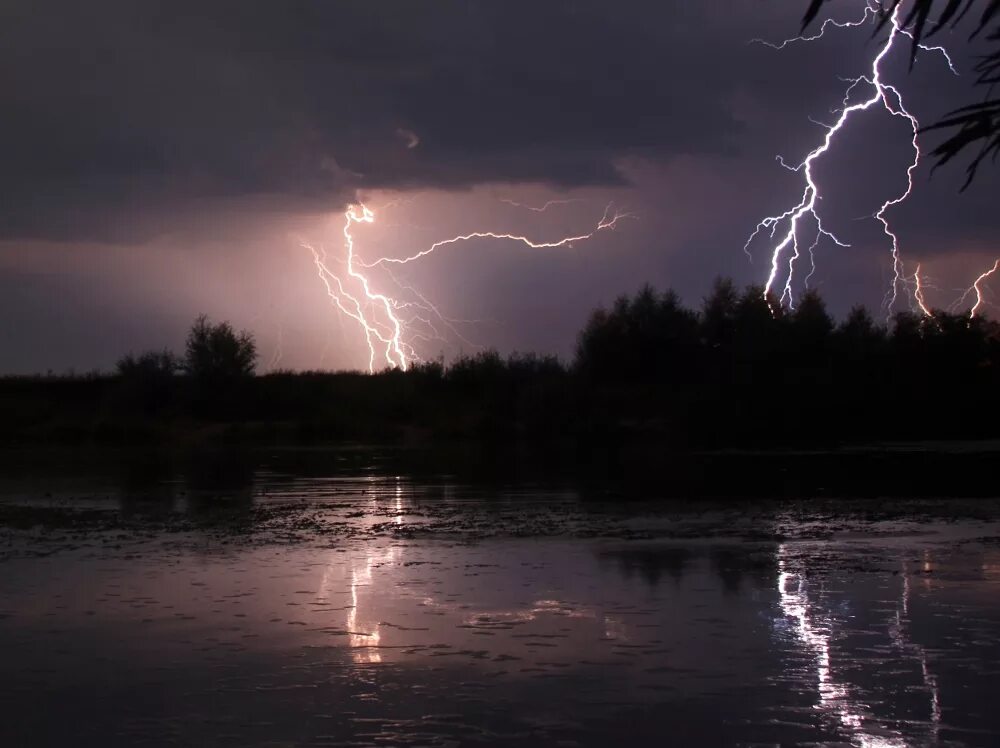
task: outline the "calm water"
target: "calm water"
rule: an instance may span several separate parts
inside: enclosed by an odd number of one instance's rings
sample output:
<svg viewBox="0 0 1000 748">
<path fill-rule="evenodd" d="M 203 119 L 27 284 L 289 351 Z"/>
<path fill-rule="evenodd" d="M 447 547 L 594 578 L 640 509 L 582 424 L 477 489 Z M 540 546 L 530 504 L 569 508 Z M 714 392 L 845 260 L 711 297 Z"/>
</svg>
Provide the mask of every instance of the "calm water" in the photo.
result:
<svg viewBox="0 0 1000 748">
<path fill-rule="evenodd" d="M 521 744 L 526 745 L 812 745 L 899 746 L 1000 744 L 1000 510 L 999 502 L 773 502 L 750 511 L 738 501 L 695 506 L 674 501 L 582 501 L 568 484 L 468 484 L 445 475 L 408 477 L 363 459 L 289 472 L 273 461 L 203 472 L 189 468 L 10 472 L 0 484 L 0 744 L 14 746 L 232 745 L 236 746 Z"/>
</svg>

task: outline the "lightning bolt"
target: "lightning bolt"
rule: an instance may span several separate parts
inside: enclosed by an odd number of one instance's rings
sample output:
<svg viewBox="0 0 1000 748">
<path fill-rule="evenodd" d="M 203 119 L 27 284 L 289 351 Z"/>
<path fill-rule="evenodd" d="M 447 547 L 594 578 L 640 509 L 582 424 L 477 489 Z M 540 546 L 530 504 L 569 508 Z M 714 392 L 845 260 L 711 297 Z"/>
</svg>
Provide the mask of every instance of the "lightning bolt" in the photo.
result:
<svg viewBox="0 0 1000 748">
<path fill-rule="evenodd" d="M 780 51 L 792 44 L 800 42 L 811 42 L 823 38 L 829 26 L 841 29 L 857 27 L 866 23 L 877 15 L 877 9 L 869 3 L 865 8 L 863 16 L 855 21 L 838 21 L 834 19 L 825 19 L 816 34 L 812 36 L 800 36 L 789 38 L 777 43 L 758 38 L 751 40 L 750 44 L 761 44 Z"/>
<path fill-rule="evenodd" d="M 975 302 L 969 310 L 969 318 L 972 319 L 979 315 L 981 308 L 987 303 L 984 297 L 984 290 L 983 285 L 984 281 L 1000 269 L 1000 259 L 998 259 L 990 269 L 980 274 L 971 286 L 965 290 L 961 297 L 953 304 L 953 310 L 962 306 L 970 296 L 975 296 Z"/>
<path fill-rule="evenodd" d="M 815 41 L 824 37 L 828 27 L 843 29 L 858 27 L 876 19 L 880 11 L 879 4 L 873 1 L 867 2 L 861 19 L 851 21 L 838 21 L 834 19 L 827 19 L 823 21 L 817 33 L 811 36 L 800 36 L 789 38 L 777 43 L 759 38 L 752 39 L 750 44 L 761 44 L 776 50 L 782 50 L 794 43 Z M 959 75 L 958 71 L 946 48 L 942 46 L 934 46 L 918 43 L 918 48 L 924 51 L 938 53 L 944 58 L 951 72 L 955 75 Z M 914 36 L 909 30 L 899 27 L 898 32 L 913 40 Z"/>
<path fill-rule="evenodd" d="M 583 202 L 582 199 L 577 198 L 575 199 L 559 199 L 549 200 L 540 206 L 534 206 L 518 202 L 511 199 L 502 199 L 499 201 L 512 206 L 528 210 L 534 212 L 541 213 L 545 212 L 551 207 L 558 205 L 564 205 Z"/>
<path fill-rule="evenodd" d="M 790 171 L 802 174 L 804 184 L 799 202 L 781 213 L 766 217 L 759 222 L 744 245 L 744 252 L 751 257 L 751 245 L 763 232 L 772 240 L 770 270 L 763 295 L 769 304 L 784 267 L 785 277 L 778 303 L 794 308 L 794 284 L 796 263 L 801 257 L 800 246 L 809 238 L 808 250 L 812 268 L 806 279 L 806 285 L 816 270 L 814 251 L 824 237 L 840 247 L 849 246 L 824 226 L 819 206 L 822 196 L 814 171 L 815 164 L 830 151 L 837 135 L 847 126 L 855 114 L 880 106 L 891 116 L 904 119 L 910 127 L 913 158 L 906 170 L 906 186 L 899 194 L 885 199 L 873 216 L 880 224 L 891 246 L 893 279 L 885 300 L 886 310 L 890 315 L 901 292 L 909 289 L 901 254 L 899 238 L 890 225 L 887 215 L 890 209 L 905 201 L 913 191 L 913 175 L 920 163 L 921 153 L 918 140 L 919 122 L 906 108 L 900 91 L 883 80 L 881 68 L 900 36 L 913 37 L 901 25 L 899 17 L 901 6 L 896 5 L 889 19 L 889 34 L 874 57 L 868 73 L 848 80 L 841 107 L 832 111 L 838 118 L 830 125 L 819 124 L 825 130 L 823 140 L 798 165 L 790 166 L 778 155 L 777 162 Z M 824 36 L 831 27 L 840 29 L 857 27 L 875 20 L 879 14 L 878 6 L 868 1 L 861 19 L 849 21 L 826 20 L 815 35 L 795 37 L 776 44 L 754 40 L 775 49 L 783 49 L 793 43 L 814 41 Z M 956 72 L 953 63 L 945 48 L 920 45 L 921 49 L 942 55 L 951 71 Z M 855 90 L 864 85 L 872 90 L 868 98 L 851 103 Z M 919 269 L 913 280 L 919 285 Z M 926 312 L 926 306 L 918 300 L 919 307 Z"/>
<path fill-rule="evenodd" d="M 550 241 L 537 241 L 519 234 L 484 231 L 476 231 L 441 240 L 407 257 L 384 257 L 368 262 L 358 258 L 355 247 L 354 227 L 375 222 L 375 213 L 362 203 L 349 205 L 344 213 L 343 242 L 345 256 L 342 263 L 345 273 L 335 272 L 324 250 L 304 241 L 299 244 L 311 253 L 316 271 L 333 306 L 340 312 L 357 323 L 364 336 L 369 352 L 368 371 L 373 374 L 378 367 L 395 368 L 405 371 L 421 360 L 412 341 L 448 341 L 433 319 L 460 341 L 474 348 L 482 347 L 468 341 L 456 324 L 473 321 L 452 319 L 444 315 L 438 307 L 413 287 L 403 283 L 389 271 L 388 265 L 413 263 L 443 247 L 476 239 L 492 239 L 516 242 L 535 249 L 552 249 L 566 247 L 591 239 L 601 232 L 615 229 L 619 221 L 636 216 L 618 210 L 612 202 L 607 205 L 601 218 L 592 230 Z M 402 300 L 375 289 L 370 271 L 377 267 L 384 271 L 397 287 L 409 293 L 414 300 Z M 515 204 L 541 213 L 553 205 L 574 202 L 578 200 L 553 200 L 538 208 Z M 430 316 L 424 316 L 412 310 L 419 310 Z"/>
<path fill-rule="evenodd" d="M 356 295 L 349 292 L 341 278 L 328 267 L 325 250 L 318 249 L 303 241 L 302 246 L 311 252 L 320 279 L 324 285 L 327 295 L 339 311 L 357 322 L 363 330 L 369 350 L 369 360 L 368 369 L 370 373 L 374 373 L 380 342 L 384 347 L 385 365 L 391 367 L 405 367 L 405 361 L 399 362 L 393 359 L 392 339 L 382 332 L 381 326 L 372 316 Z"/>
<path fill-rule="evenodd" d="M 534 249 L 549 249 L 570 246 L 576 243 L 591 239 L 601 231 L 614 229 L 619 220 L 636 217 L 632 214 L 618 211 L 612 202 L 606 206 L 603 216 L 594 229 L 586 233 L 565 237 L 552 241 L 535 241 L 523 235 L 508 233 L 500 233 L 488 231 L 477 231 L 459 235 L 436 242 L 425 249 L 403 258 L 391 257 L 382 257 L 370 262 L 358 262 L 363 268 L 370 268 L 387 264 L 408 264 L 431 254 L 442 247 L 475 239 L 493 239 L 517 242 Z"/>
<path fill-rule="evenodd" d="M 472 348 L 481 349 L 483 346 L 468 340 L 456 326 L 460 324 L 475 325 L 483 320 L 454 319 L 446 316 L 440 311 L 439 307 L 426 298 L 422 293 L 412 286 L 404 283 L 386 269 L 387 274 L 402 289 L 410 292 L 420 302 L 400 302 L 397 308 L 404 308 L 411 307 L 420 309 L 432 315 L 454 335 L 456 339 Z M 423 318 L 415 317 L 426 324 L 433 331 L 434 339 L 447 342 L 446 338 L 440 334 L 433 323 Z"/>
<path fill-rule="evenodd" d="M 933 316 L 931 311 L 927 305 L 923 291 L 923 287 L 920 274 L 920 264 L 918 264 L 913 277 L 914 285 L 914 289 L 913 294 L 916 305 L 925 316 L 929 317 Z"/>
</svg>

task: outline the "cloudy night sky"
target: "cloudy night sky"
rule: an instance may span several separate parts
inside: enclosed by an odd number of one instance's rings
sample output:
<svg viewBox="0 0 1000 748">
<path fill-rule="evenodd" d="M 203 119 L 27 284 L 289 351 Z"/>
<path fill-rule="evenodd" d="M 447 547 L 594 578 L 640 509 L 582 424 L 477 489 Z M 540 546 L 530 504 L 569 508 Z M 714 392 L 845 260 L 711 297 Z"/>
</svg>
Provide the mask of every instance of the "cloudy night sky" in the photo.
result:
<svg viewBox="0 0 1000 748">
<path fill-rule="evenodd" d="M 375 211 L 375 222 L 353 227 L 358 258 L 405 257 L 455 235 L 486 231 L 519 234 L 541 243 L 593 231 L 610 202 L 632 215 L 587 240 L 549 249 L 487 238 L 456 242 L 407 265 L 364 269 L 374 291 L 398 301 L 414 351 L 426 359 L 476 351 L 475 345 L 571 355 L 575 336 L 591 309 L 649 282 L 697 305 L 717 275 L 731 276 L 740 284 L 763 283 L 769 270 L 768 242 L 755 243 L 752 262 L 742 248 L 759 219 L 794 206 L 802 194 L 802 176 L 780 168 L 776 154 L 795 164 L 820 142 L 849 78 L 868 72 L 879 43 L 867 25 L 778 51 L 750 41 L 795 36 L 806 0 L 459 2 L 288 0 L 257 2 L 3 0 L 0 4 L 0 165 L 0 370 L 6 373 L 107 369 L 126 351 L 181 346 L 190 321 L 201 312 L 256 333 L 263 368 L 368 368 L 363 329 L 333 306 L 306 244 L 325 252 L 331 272 L 346 274 L 343 228 L 345 206 L 360 201 Z M 819 244 L 814 282 L 838 316 L 859 301 L 878 309 L 892 277 L 890 246 L 872 214 L 903 186 L 911 153 L 907 121 L 875 109 L 859 115 L 817 167 L 824 223 L 851 247 Z M 920 262 L 930 304 L 945 307 L 997 258 L 999 172 L 988 165 L 962 194 L 965 159 L 931 174 L 929 160 L 916 173 L 913 197 L 889 213 L 910 273 Z M 965 28 L 933 38 L 949 47 L 961 75 L 955 78 L 938 55 L 923 54 L 908 72 L 908 45 L 899 44 L 882 70 L 923 124 L 982 95 L 973 88 L 972 55 Z M 837 18 L 859 18 L 863 2 L 836 0 L 823 11 Z M 418 320 L 430 304 L 451 323 L 433 319 L 442 341 Z"/>
</svg>

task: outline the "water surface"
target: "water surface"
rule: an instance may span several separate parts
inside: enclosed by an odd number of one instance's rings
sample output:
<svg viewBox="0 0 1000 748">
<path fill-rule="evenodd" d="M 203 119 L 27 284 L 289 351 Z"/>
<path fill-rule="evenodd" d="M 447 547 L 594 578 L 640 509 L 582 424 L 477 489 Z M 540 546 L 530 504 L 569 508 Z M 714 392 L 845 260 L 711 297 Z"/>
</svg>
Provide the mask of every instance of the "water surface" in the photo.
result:
<svg viewBox="0 0 1000 748">
<path fill-rule="evenodd" d="M 377 461 L 291 471 L 267 460 L 240 469 L 170 470 L 137 480 L 130 472 L 23 473 L 0 482 L 0 740 L 5 745 L 582 745 L 640 744 L 725 745 L 987 746 L 1000 744 L 1000 552 L 1000 505 L 994 501 L 854 501 L 710 502 L 581 500 L 578 487 L 556 483 L 472 484 L 444 475 L 401 476 Z"/>
</svg>

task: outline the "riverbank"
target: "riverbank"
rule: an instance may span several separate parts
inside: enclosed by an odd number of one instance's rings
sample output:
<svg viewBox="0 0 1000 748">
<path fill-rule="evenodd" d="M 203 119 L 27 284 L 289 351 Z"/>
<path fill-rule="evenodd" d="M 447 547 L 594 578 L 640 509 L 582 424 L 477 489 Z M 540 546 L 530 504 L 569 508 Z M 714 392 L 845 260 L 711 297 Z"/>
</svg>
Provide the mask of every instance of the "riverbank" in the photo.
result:
<svg viewBox="0 0 1000 748">
<path fill-rule="evenodd" d="M 492 490 L 511 485 L 528 485 L 576 495 L 583 500 L 643 501 L 650 500 L 764 502 L 773 500 L 908 499 L 990 498 L 1000 496 L 994 470 L 1000 455 L 1000 442 L 880 443 L 847 448 L 816 449 L 670 450 L 653 443 L 614 447 L 539 450 L 530 445 L 495 445 L 479 443 L 427 446 L 345 444 L 334 446 L 149 447 L 145 446 L 20 447 L 0 449 L 0 495 L 19 493 L 80 495 L 91 486 L 113 486 L 117 494 L 129 497 L 157 496 L 179 487 L 210 499 L 216 493 L 251 491 L 261 476 L 288 475 L 320 480 L 352 479 L 361 476 L 392 476 L 393 482 L 461 486 Z"/>
</svg>

